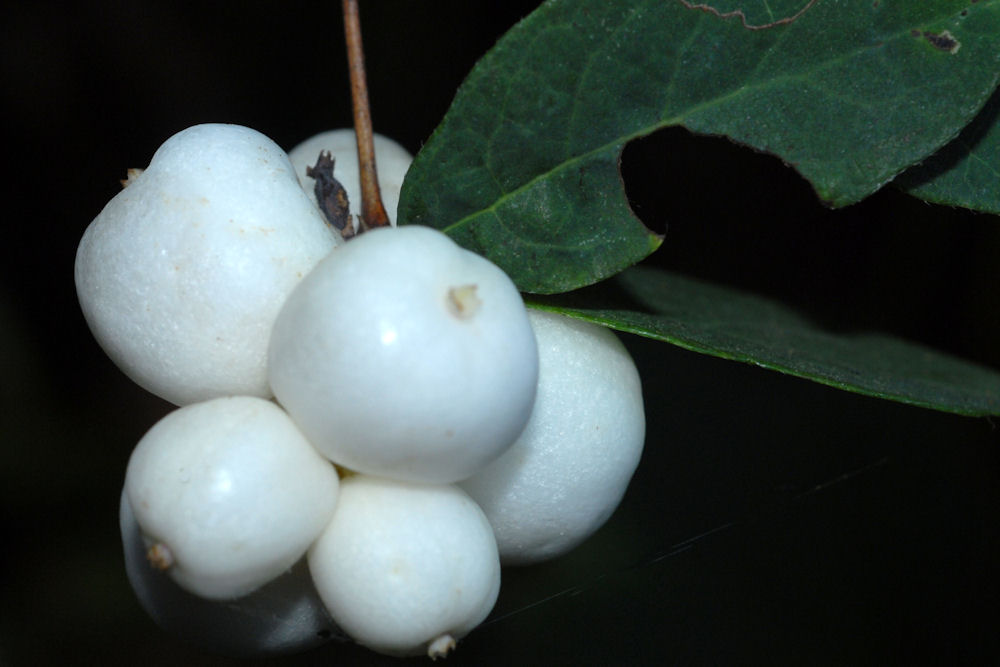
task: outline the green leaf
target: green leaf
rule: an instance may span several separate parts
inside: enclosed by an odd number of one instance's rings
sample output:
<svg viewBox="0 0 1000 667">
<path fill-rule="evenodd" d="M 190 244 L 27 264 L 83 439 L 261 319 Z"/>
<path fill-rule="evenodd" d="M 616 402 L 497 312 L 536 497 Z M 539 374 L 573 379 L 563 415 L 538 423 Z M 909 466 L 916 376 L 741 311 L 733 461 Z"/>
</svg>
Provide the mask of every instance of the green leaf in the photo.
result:
<svg viewBox="0 0 1000 667">
<path fill-rule="evenodd" d="M 948 412 L 970 415 L 1000 415 L 1000 373 L 993 371 L 913 343 L 883 335 L 830 332 L 784 306 L 764 298 L 639 265 L 600 285 L 559 296 L 537 297 L 529 305 L 604 324 L 612 328 L 668 342 L 693 351 L 752 364 L 854 392 Z"/>
<path fill-rule="evenodd" d="M 550 293 L 565 291 L 603 279 L 638 261 L 658 245 L 658 240 L 631 214 L 617 166 L 623 146 L 632 139 L 677 124 L 701 133 L 724 134 L 741 143 L 776 154 L 807 178 L 824 201 L 838 207 L 860 200 L 955 137 L 975 115 L 997 83 L 1000 72 L 1000 0 L 819 0 L 813 3 L 720 0 L 699 5 L 673 0 L 550 0 L 505 35 L 468 75 L 444 120 L 415 159 L 404 185 L 399 212 L 400 223 L 419 223 L 443 229 L 462 244 L 500 264 L 525 292 Z M 781 16 L 774 24 L 753 23 L 766 17 Z"/>
<path fill-rule="evenodd" d="M 895 183 L 911 194 L 924 200 L 996 214 L 1000 214 L 1000 91 L 997 91 L 973 122 L 953 141 L 922 164 L 912 168 L 901 174 Z"/>
<path fill-rule="evenodd" d="M 713 0 L 702 2 L 695 0 L 681 0 L 681 2 L 690 8 L 711 12 L 722 18 L 734 18 L 740 20 L 744 27 L 751 29 L 765 29 L 796 20 L 799 16 L 814 5 L 818 0 Z"/>
</svg>

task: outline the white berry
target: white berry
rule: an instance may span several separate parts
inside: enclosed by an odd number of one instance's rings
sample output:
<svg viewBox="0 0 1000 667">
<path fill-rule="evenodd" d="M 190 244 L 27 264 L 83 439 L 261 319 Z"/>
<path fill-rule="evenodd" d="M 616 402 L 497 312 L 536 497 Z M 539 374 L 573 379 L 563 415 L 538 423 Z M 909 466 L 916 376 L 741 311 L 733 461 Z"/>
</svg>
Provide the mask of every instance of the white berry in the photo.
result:
<svg viewBox="0 0 1000 667">
<path fill-rule="evenodd" d="M 358 214 L 361 209 L 361 199 L 356 139 L 354 128 L 327 131 L 316 135 L 302 142 L 289 151 L 288 155 L 303 188 L 314 203 L 316 202 L 314 191 L 315 181 L 306 174 L 306 169 L 315 165 L 321 151 L 330 152 L 335 161 L 334 176 L 346 190 L 353 214 Z M 374 134 L 374 145 L 380 190 L 384 207 L 391 221 L 395 222 L 403 179 L 413 159 L 409 152 L 395 141 L 379 134 Z"/>
<path fill-rule="evenodd" d="M 481 505 L 495 531 L 502 560 L 505 564 L 533 563 L 563 554 L 584 540 L 606 521 L 619 503 L 638 464 L 644 443 L 645 423 L 640 377 L 630 355 L 615 335 L 606 328 L 553 313 L 532 310 L 528 313 L 538 342 L 540 361 L 539 386 L 531 418 L 521 436 L 503 456 L 460 485 Z"/>
<path fill-rule="evenodd" d="M 317 590 L 337 624 L 356 641 L 379 652 L 401 656 L 425 653 L 438 658 L 489 615 L 500 586 L 500 566 L 491 527 L 479 507 L 457 486 L 414 484 L 358 475 L 343 480 L 340 500 L 332 521 L 308 553 L 308 562 Z"/>
<path fill-rule="evenodd" d="M 275 322 L 269 356 L 269 376 L 274 393 L 312 443 L 333 461 L 352 470 L 404 480 L 447 483 L 468 477 L 498 456 L 515 440 L 527 421 L 534 398 L 538 371 L 537 348 L 521 297 L 510 279 L 492 263 L 460 247 L 440 232 L 425 227 L 377 228 L 337 248 L 294 290 Z"/>
<path fill-rule="evenodd" d="M 220 395 L 244 394 L 269 397 L 266 375 L 267 340 L 273 321 L 290 290 L 337 244 L 339 236 L 327 225 L 315 205 L 306 197 L 284 152 L 266 136 L 248 128 L 232 125 L 208 124 L 191 127 L 171 137 L 156 152 L 148 168 L 130 175 L 129 185 L 112 199 L 86 230 L 76 254 L 75 279 L 82 310 L 99 344 L 128 376 L 146 389 L 180 406 Z"/>
<path fill-rule="evenodd" d="M 123 492 L 120 507 L 120 527 L 122 536 L 126 574 L 140 604 L 158 625 L 179 638 L 212 652 L 230 656 L 253 657 L 291 653 L 320 645 L 332 637 L 342 635 L 329 616 L 313 585 L 305 559 L 301 559 L 289 570 L 248 595 L 235 600 L 212 600 L 197 596 L 178 586 L 168 574 L 152 566 L 148 557 L 148 545 L 136 521 L 127 496 Z"/>
<path fill-rule="evenodd" d="M 338 493 L 338 478 L 334 467 L 314 450 L 284 412 L 272 402 L 252 397 L 220 398 L 183 407 L 165 416 L 142 438 L 131 455 L 126 472 L 125 491 L 148 546 L 151 562 L 169 573 L 178 584 L 199 596 L 215 599 L 244 596 L 282 573 L 301 557 L 332 516 Z"/>
</svg>

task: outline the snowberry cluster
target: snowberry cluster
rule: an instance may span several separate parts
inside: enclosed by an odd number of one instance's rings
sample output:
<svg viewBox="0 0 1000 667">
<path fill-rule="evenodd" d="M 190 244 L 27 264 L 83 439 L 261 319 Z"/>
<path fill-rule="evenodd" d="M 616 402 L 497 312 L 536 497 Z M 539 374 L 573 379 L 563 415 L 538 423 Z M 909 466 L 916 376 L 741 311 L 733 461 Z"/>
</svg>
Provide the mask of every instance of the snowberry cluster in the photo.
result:
<svg viewBox="0 0 1000 667">
<path fill-rule="evenodd" d="M 635 365 L 615 335 L 602 327 L 526 308 L 516 287 L 499 268 L 428 227 L 376 228 L 345 242 L 319 210 L 307 170 L 321 151 L 330 151 L 349 201 L 357 196 L 353 130 L 321 134 L 287 154 L 259 132 L 233 125 L 209 124 L 186 129 L 162 144 L 146 170 L 131 170 L 124 188 L 90 224 L 78 248 L 75 275 L 82 310 L 97 340 L 122 370 L 144 388 L 180 406 L 152 427 L 137 445 L 127 465 L 120 516 L 128 576 L 142 604 L 159 624 L 212 649 L 236 655 L 296 651 L 341 634 L 384 654 L 442 656 L 488 615 L 498 595 L 501 563 L 531 563 L 564 553 L 596 530 L 616 507 L 638 462 L 644 437 L 643 399 Z M 388 212 L 393 214 L 410 156 L 392 141 L 379 138 L 375 145 Z"/>
</svg>

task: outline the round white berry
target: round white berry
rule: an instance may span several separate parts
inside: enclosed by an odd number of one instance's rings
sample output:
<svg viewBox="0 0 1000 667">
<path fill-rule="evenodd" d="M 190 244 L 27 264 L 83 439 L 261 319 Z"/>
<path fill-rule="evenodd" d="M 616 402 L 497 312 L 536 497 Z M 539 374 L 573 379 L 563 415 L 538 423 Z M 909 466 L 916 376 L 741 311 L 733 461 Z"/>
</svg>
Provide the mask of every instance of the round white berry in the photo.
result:
<svg viewBox="0 0 1000 667">
<path fill-rule="evenodd" d="M 216 399 L 179 408 L 159 421 L 140 441 L 129 458 L 124 489 L 146 541 L 151 562 L 168 572 L 180 586 L 203 597 L 216 599 L 242 597 L 279 575 L 300 558 L 329 520 L 336 504 L 339 483 L 335 468 L 312 448 L 288 417 L 275 403 L 254 397 L 233 397 Z"/>
<path fill-rule="evenodd" d="M 266 379 L 266 348 L 271 326 L 289 291 L 337 244 L 339 237 L 325 222 L 315 205 L 306 197 L 284 152 L 266 136 L 248 128 L 232 125 L 210 124 L 193 126 L 171 137 L 157 150 L 148 168 L 130 178 L 129 185 L 111 200 L 86 230 L 76 254 L 75 277 L 81 308 L 99 344 L 128 376 L 146 389 L 180 406 L 220 395 L 270 395 Z"/>
<path fill-rule="evenodd" d="M 126 574 L 140 604 L 158 625 L 179 638 L 212 652 L 230 656 L 251 657 L 292 653 L 320 645 L 332 637 L 342 637 L 315 591 L 305 558 L 299 560 L 292 568 L 253 592 L 236 600 L 211 600 L 197 596 L 178 586 L 167 573 L 154 567 L 148 559 L 148 545 L 136 521 L 127 496 L 123 492 L 120 507 L 120 526 L 123 543 Z"/>
<path fill-rule="evenodd" d="M 404 656 L 425 653 L 437 658 L 486 618 L 496 600 L 500 583 L 500 567 L 492 530 L 479 507 L 457 486 L 408 483 L 358 475 L 343 480 L 340 502 L 331 522 L 310 550 L 307 558 L 316 588 L 337 624 L 357 642 L 382 653 Z"/>
<path fill-rule="evenodd" d="M 353 214 L 359 214 L 361 207 L 361 199 L 356 137 L 353 127 L 324 132 L 307 139 L 290 150 L 288 154 L 302 187 L 314 203 L 316 202 L 314 190 L 315 180 L 306 174 L 306 169 L 315 165 L 321 151 L 330 152 L 335 161 L 334 176 L 344 188 L 348 196 Z M 391 221 L 395 223 L 400 193 L 404 177 L 413 159 L 409 152 L 395 141 L 379 134 L 374 134 L 374 145 L 380 190 L 384 207 Z"/>
<path fill-rule="evenodd" d="M 293 291 L 274 324 L 269 355 L 269 376 L 274 393 L 312 443 L 333 461 L 352 470 L 404 480 L 447 483 L 468 477 L 500 454 L 515 440 L 527 421 L 534 398 L 538 372 L 537 349 L 521 296 L 509 278 L 490 261 L 461 248 L 440 232 L 425 227 L 377 228 L 337 248 Z"/>
<path fill-rule="evenodd" d="M 494 528 L 502 561 L 506 564 L 531 563 L 555 557 L 573 548 L 600 527 L 617 507 L 638 464 L 645 438 L 645 421 L 640 377 L 631 357 L 617 337 L 606 328 L 553 313 L 532 310 L 528 312 L 538 342 L 540 365 L 538 390 L 532 415 L 523 433 L 506 453 L 480 472 L 460 484 L 480 504 Z"/>
</svg>

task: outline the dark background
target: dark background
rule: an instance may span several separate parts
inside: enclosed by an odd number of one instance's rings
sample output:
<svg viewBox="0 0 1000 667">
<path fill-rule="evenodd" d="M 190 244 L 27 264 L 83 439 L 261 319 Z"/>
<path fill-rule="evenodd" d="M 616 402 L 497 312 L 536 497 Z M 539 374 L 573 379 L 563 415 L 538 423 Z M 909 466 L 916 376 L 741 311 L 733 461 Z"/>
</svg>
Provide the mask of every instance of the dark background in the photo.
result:
<svg viewBox="0 0 1000 667">
<path fill-rule="evenodd" d="M 985 664 L 998 658 L 1000 460 L 996 424 L 887 403 L 635 338 L 627 338 L 644 378 L 649 430 L 643 462 L 617 515 L 586 545 L 556 562 L 506 572 L 492 619 L 462 642 L 452 664 L 834 664 Z M 85 227 L 118 189 L 126 168 L 144 166 L 161 141 L 188 125 L 216 120 L 252 126 L 287 148 L 315 133 L 351 123 L 338 3 L 247 2 L 227 9 L 219 3 L 129 1 L 94 5 L 39 2 L 0 9 L 4 147 L 0 360 L 3 370 L 0 465 L 0 664 L 236 664 L 180 644 L 156 628 L 138 607 L 125 580 L 117 528 L 117 498 L 133 443 L 170 407 L 131 384 L 103 355 L 86 328 L 75 299 L 72 270 L 75 247 Z M 885 330 L 1000 369 L 1000 226 L 998 219 L 919 203 L 889 188 L 859 205 L 832 212 L 821 207 L 806 183 L 776 160 L 714 139 L 671 129 L 630 147 L 624 157 L 625 180 L 638 212 L 653 228 L 670 228 L 664 246 L 650 262 L 785 300 L 841 331 Z M 362 7 L 375 127 L 415 152 L 441 119 L 459 83 L 479 56 L 536 3 L 378 1 Z M 331 645 L 275 664 L 394 663 L 352 646 Z"/>
</svg>

